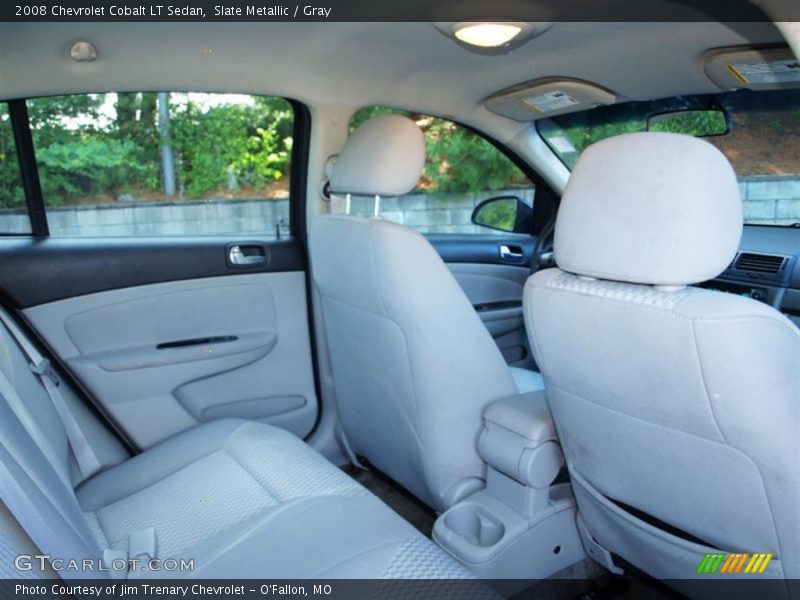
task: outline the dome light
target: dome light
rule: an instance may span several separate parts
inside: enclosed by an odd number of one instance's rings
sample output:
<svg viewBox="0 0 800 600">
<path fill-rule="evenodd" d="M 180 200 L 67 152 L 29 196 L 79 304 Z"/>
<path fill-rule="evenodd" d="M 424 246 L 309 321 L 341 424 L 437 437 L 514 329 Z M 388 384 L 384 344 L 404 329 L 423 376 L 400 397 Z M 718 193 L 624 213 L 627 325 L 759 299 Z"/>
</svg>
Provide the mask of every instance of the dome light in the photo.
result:
<svg viewBox="0 0 800 600">
<path fill-rule="evenodd" d="M 465 23 L 455 30 L 454 34 L 457 39 L 464 43 L 482 48 L 496 48 L 506 45 L 519 35 L 522 31 L 522 26 L 511 23 L 486 23 Z"/>
<path fill-rule="evenodd" d="M 520 47 L 532 38 L 542 34 L 551 26 L 551 22 L 527 22 L 492 20 L 485 21 L 441 22 L 433 23 L 434 27 L 463 48 L 477 54 L 488 55 L 499 55 L 508 53 Z"/>
</svg>

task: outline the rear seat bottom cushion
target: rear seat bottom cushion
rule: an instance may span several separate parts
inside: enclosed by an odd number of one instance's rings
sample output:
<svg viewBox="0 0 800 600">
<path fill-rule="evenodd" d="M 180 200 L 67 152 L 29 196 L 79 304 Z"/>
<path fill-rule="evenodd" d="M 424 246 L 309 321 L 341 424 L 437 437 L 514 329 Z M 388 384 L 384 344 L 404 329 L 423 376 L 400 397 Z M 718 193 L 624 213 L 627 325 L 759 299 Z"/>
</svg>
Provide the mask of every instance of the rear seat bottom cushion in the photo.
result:
<svg viewBox="0 0 800 600">
<path fill-rule="evenodd" d="M 171 439 L 90 480 L 77 489 L 77 497 L 101 548 L 126 549 L 129 533 L 153 526 L 157 533 L 158 558 L 195 559 L 194 577 L 257 578 L 468 578 L 471 574 L 418 532 L 373 495 L 292 434 L 262 423 L 237 420 L 225 420 L 206 424 Z M 143 576 L 159 576 L 151 571 Z M 178 573 L 162 573 L 171 578 Z"/>
</svg>

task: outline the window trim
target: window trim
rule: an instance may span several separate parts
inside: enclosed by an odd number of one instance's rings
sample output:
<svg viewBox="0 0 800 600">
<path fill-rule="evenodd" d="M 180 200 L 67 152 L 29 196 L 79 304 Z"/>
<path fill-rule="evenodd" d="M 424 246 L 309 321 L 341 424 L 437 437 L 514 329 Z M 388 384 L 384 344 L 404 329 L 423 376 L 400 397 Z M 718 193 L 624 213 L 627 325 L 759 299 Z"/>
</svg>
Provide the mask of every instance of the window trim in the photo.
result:
<svg viewBox="0 0 800 600">
<path fill-rule="evenodd" d="M 474 127 L 451 119 L 447 119 L 481 137 L 491 144 L 513 162 L 530 180 L 534 184 L 535 189 L 531 236 L 538 236 L 544 228 L 555 215 L 557 211 L 560 198 L 549 184 L 533 168 L 521 155 L 495 138 Z"/>
<path fill-rule="evenodd" d="M 305 104 L 297 100 L 283 97 L 291 106 L 294 114 L 293 119 L 292 147 L 290 162 L 289 215 L 289 228 L 291 236 L 296 239 L 305 247 L 307 236 L 307 193 L 308 161 L 310 146 L 312 124 L 310 111 Z"/>
<path fill-rule="evenodd" d="M 7 100 L 10 121 L 12 128 L 20 171 L 21 181 L 25 195 L 31 230 L 31 234 L 4 234 L 16 236 L 49 237 L 49 231 L 41 188 L 27 109 L 26 100 L 22 99 Z"/>
</svg>

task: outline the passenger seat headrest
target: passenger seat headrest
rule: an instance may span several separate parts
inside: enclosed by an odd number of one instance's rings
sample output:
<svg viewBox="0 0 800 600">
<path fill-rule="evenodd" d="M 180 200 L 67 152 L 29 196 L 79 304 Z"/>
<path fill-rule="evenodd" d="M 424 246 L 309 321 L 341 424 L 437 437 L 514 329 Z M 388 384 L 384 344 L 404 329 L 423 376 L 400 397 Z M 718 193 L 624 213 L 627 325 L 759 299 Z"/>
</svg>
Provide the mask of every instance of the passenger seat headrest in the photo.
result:
<svg viewBox="0 0 800 600">
<path fill-rule="evenodd" d="M 373 118 L 361 125 L 350 137 L 332 167 L 330 178 L 330 189 L 331 193 L 370 196 L 399 196 L 410 192 L 416 185 L 422 173 L 425 160 L 425 145 L 423 133 L 413 121 L 400 115 L 386 115 Z"/>
<path fill-rule="evenodd" d="M 680 134 L 647 132 L 621 135 L 594 144 L 583 152 L 569 180 L 560 205 L 555 229 L 554 248 L 556 260 L 561 269 L 573 273 L 602 279 L 656 285 L 685 285 L 713 279 L 728 266 L 738 248 L 742 231 L 742 203 L 735 173 L 726 157 L 711 144 L 700 139 Z"/>
</svg>

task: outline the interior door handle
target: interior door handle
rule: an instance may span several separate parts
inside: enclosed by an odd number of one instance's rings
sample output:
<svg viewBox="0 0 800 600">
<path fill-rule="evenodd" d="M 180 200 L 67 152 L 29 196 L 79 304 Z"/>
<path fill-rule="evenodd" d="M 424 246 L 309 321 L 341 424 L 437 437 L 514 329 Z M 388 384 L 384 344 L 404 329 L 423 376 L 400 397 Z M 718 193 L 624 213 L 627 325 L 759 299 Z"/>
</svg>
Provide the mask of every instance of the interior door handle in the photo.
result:
<svg viewBox="0 0 800 600">
<path fill-rule="evenodd" d="M 266 253 L 264 247 L 257 245 L 237 245 L 229 246 L 228 260 L 231 265 L 238 266 L 252 266 L 264 263 L 266 259 Z"/>
<path fill-rule="evenodd" d="M 504 244 L 499 247 L 499 252 L 501 260 L 509 262 L 515 262 L 519 263 L 524 261 L 524 253 L 521 246 Z"/>
</svg>

